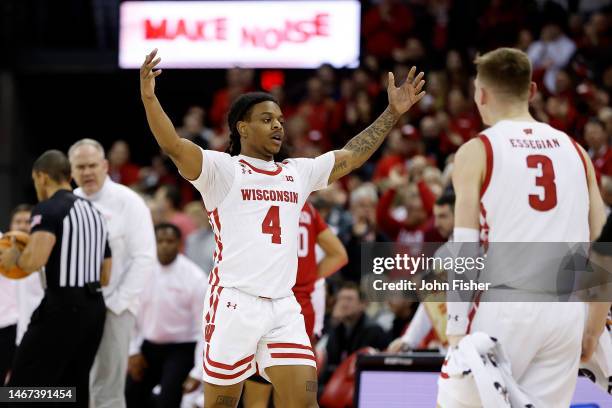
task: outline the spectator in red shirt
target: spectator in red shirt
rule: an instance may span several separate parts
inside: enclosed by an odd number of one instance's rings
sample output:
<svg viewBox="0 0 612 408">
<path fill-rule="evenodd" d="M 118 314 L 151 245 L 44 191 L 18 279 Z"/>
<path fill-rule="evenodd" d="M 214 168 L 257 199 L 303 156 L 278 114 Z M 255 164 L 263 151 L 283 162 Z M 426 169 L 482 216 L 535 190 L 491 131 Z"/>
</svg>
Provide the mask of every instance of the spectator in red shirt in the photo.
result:
<svg viewBox="0 0 612 408">
<path fill-rule="evenodd" d="M 425 154 L 434 157 L 438 165 L 442 165 L 444 162 L 444 158 L 440 150 L 440 140 L 443 134 L 443 133 L 438 120 L 432 114 L 423 118 L 420 123 L 420 132 L 422 136 L 425 148 Z"/>
<path fill-rule="evenodd" d="M 456 50 L 450 50 L 446 57 L 446 71 L 448 78 L 449 88 L 460 88 L 465 87 L 468 82 L 469 76 L 462 56 L 460 52 Z"/>
<path fill-rule="evenodd" d="M 378 5 L 369 9 L 365 14 L 363 22 L 362 33 L 366 41 L 365 47 L 368 53 L 380 58 L 385 59 L 390 58 L 394 49 L 402 47 L 407 36 L 414 26 L 414 18 L 410 9 L 396 0 L 382 0 Z"/>
<path fill-rule="evenodd" d="M 316 76 L 322 81 L 323 94 L 327 97 L 337 99 L 336 88 L 336 72 L 331 64 L 322 64 L 317 70 Z"/>
<path fill-rule="evenodd" d="M 324 94 L 323 82 L 317 77 L 313 77 L 308 80 L 307 89 L 307 98 L 297 107 L 297 114 L 303 114 L 310 126 L 309 139 L 313 142 L 319 144 L 324 151 L 331 149 L 332 145 L 329 136 L 332 115 L 334 108 L 334 101 Z"/>
<path fill-rule="evenodd" d="M 608 137 L 603 123 L 598 118 L 592 118 L 587 123 L 584 130 L 584 137 L 589 149 L 588 151 L 593 163 L 598 176 L 605 175 L 609 176 L 612 175 L 612 149 L 610 149 Z"/>
<path fill-rule="evenodd" d="M 402 48 L 396 48 L 393 52 L 393 59 L 397 62 L 411 66 L 414 65 L 424 68 L 428 64 L 425 48 L 420 39 L 414 37 L 410 37 Z"/>
<path fill-rule="evenodd" d="M 571 102 L 567 99 L 556 96 L 550 96 L 546 102 L 546 112 L 548 115 L 548 122 L 552 127 L 570 134 L 574 133 L 576 118 L 576 111 L 572 106 Z"/>
<path fill-rule="evenodd" d="M 359 90 L 354 94 L 350 94 L 349 98 L 343 98 L 336 103 L 333 115 L 331 128 L 332 128 L 331 136 L 335 146 L 340 146 L 344 144 L 354 136 L 366 128 L 371 122 L 373 118 L 372 111 L 372 101 L 366 90 Z M 347 86 L 344 88 L 346 93 L 352 92 L 352 89 Z"/>
<path fill-rule="evenodd" d="M 448 95 L 448 114 L 449 112 L 448 128 L 441 142 L 440 150 L 446 154 L 453 153 L 463 144 L 475 136 L 481 127 L 480 121 L 468 104 L 464 93 L 459 89 L 455 88 L 450 91 Z"/>
<path fill-rule="evenodd" d="M 377 220 L 381 231 L 397 242 L 413 247 L 416 252 L 420 251 L 425 238 L 425 234 L 433 225 L 432 217 L 433 213 L 433 208 L 436 198 L 425 182 L 418 176 L 417 172 L 422 172 L 427 165 L 425 159 L 421 157 L 422 160 L 415 160 L 416 162 L 425 162 L 425 165 L 417 163 L 411 169 L 411 174 L 403 175 L 397 170 L 390 172 L 390 187 L 380 199 L 377 208 Z M 405 187 L 401 192 L 401 205 L 404 209 L 405 214 L 400 217 L 393 214 L 392 206 L 400 187 Z M 408 181 L 411 177 L 415 182 L 409 184 Z"/>
<path fill-rule="evenodd" d="M 480 19 L 480 28 L 479 37 L 482 49 L 492 49 L 501 46 L 513 44 L 517 27 L 521 27 L 524 19 L 524 11 L 521 6 L 521 3 L 514 0 L 492 0 Z"/>
<path fill-rule="evenodd" d="M 418 105 L 420 111 L 426 114 L 432 114 L 436 112 L 441 112 L 445 110 L 448 91 L 447 77 L 445 71 L 435 71 L 427 74 L 427 93 Z"/>
<path fill-rule="evenodd" d="M 136 185 L 140 179 L 140 168 L 134 164 L 130 162 L 130 152 L 129 145 L 123 140 L 116 140 L 113 144 L 108 153 L 109 169 L 109 175 L 113 181 L 128 186 Z"/>
<path fill-rule="evenodd" d="M 401 171 L 405 171 L 407 160 L 416 155 L 422 152 L 423 144 L 417 131 L 412 125 L 407 124 L 399 128 L 393 129 L 387 139 L 387 143 L 382 158 L 376 164 L 372 181 L 379 184 L 384 183 L 389 176 L 392 169 L 399 167 Z"/>
</svg>

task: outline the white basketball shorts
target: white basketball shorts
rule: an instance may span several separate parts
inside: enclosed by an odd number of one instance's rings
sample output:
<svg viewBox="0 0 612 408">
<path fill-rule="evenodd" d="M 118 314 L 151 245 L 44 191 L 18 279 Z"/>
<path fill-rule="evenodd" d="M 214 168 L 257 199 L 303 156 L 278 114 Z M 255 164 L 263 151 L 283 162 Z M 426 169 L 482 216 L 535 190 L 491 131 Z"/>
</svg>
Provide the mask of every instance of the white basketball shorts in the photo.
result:
<svg viewBox="0 0 612 408">
<path fill-rule="evenodd" d="M 210 285 L 207 292 L 204 314 L 205 318 L 205 328 L 204 367 L 203 380 L 208 383 L 219 385 L 233 385 L 241 382 L 257 372 L 266 380 L 271 381 L 264 371 L 268 367 L 282 365 L 308 365 L 316 368 L 316 360 L 307 335 L 300 305 L 293 296 L 277 299 L 263 298 L 251 295 L 236 289 Z"/>
</svg>

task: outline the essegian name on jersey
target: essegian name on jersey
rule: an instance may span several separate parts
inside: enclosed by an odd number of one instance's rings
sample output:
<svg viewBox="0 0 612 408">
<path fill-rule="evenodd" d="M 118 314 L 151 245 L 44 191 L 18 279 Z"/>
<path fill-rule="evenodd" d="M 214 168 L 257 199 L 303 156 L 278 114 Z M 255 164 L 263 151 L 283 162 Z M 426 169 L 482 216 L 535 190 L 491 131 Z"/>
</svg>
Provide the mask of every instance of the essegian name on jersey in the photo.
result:
<svg viewBox="0 0 612 408">
<path fill-rule="evenodd" d="M 274 201 L 283 202 L 298 203 L 298 194 L 297 192 L 282 190 L 249 189 L 241 189 L 242 197 L 243 201 Z"/>
<path fill-rule="evenodd" d="M 560 147 L 560 143 L 556 138 L 550 139 L 535 140 L 531 139 L 514 139 L 508 139 L 513 148 L 536 149 L 552 149 Z"/>
</svg>

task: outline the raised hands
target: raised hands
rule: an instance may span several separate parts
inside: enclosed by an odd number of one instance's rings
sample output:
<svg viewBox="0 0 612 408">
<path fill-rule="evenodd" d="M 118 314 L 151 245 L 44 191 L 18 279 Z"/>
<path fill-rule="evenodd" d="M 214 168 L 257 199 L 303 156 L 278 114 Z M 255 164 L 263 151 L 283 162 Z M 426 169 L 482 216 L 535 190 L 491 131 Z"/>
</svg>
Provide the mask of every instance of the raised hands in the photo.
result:
<svg viewBox="0 0 612 408">
<path fill-rule="evenodd" d="M 161 74 L 163 70 L 159 69 L 155 71 L 152 70 L 158 65 L 162 58 L 155 58 L 158 50 L 154 49 L 152 52 L 147 55 L 140 69 L 140 83 L 141 97 L 146 98 L 152 98 L 155 94 L 155 78 Z"/>
<path fill-rule="evenodd" d="M 387 89 L 389 102 L 389 106 L 396 115 L 399 116 L 406 112 L 415 104 L 421 100 L 425 93 L 422 89 L 425 83 L 423 79 L 424 73 L 420 72 L 415 79 L 416 67 L 413 66 L 410 70 L 407 79 L 401 86 L 397 87 L 395 85 L 395 79 L 393 73 L 389 72 L 388 77 L 388 84 Z"/>
</svg>

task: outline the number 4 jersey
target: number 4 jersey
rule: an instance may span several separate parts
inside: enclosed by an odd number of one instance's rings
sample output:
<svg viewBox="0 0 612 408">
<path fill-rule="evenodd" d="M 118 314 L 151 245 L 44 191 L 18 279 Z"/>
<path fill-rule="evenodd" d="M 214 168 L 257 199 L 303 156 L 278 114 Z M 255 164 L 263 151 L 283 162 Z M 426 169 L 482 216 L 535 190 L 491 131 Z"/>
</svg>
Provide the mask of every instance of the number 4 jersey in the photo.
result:
<svg viewBox="0 0 612 408">
<path fill-rule="evenodd" d="M 326 187 L 334 161 L 334 153 L 330 152 L 313 159 L 290 159 L 281 163 L 269 162 L 241 155 L 235 156 L 203 149 L 203 167 L 199 178 L 191 182 L 202 194 L 216 241 L 216 249 L 214 255 L 215 264 L 209 278 L 210 284 L 225 287 L 232 287 L 252 295 L 270 298 L 280 298 L 292 295 L 292 288 L 296 281 L 298 242 L 298 226 L 301 210 L 309 194 L 313 191 Z"/>
<path fill-rule="evenodd" d="M 481 230 L 483 240 L 491 242 L 589 242 L 589 225 L 588 221 L 589 205 L 586 165 L 576 142 L 567 135 L 546 124 L 537 122 L 522 122 L 503 120 L 485 131 L 479 136 L 485 147 L 487 159 L 486 174 L 481 193 Z"/>
</svg>

